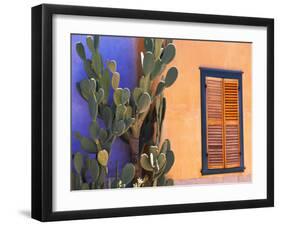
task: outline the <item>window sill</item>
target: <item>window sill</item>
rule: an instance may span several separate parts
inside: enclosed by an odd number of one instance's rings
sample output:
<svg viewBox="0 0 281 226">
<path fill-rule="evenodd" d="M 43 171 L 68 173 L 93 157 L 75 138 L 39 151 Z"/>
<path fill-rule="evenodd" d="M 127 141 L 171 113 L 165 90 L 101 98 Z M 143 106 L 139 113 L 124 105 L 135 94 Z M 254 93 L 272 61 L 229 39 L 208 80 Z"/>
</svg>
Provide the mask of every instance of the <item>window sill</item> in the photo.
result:
<svg viewBox="0 0 281 226">
<path fill-rule="evenodd" d="M 244 172 L 245 168 L 243 167 L 237 167 L 235 168 L 219 169 L 202 169 L 201 171 L 202 175 L 220 174 L 230 173 L 239 172 Z"/>
</svg>

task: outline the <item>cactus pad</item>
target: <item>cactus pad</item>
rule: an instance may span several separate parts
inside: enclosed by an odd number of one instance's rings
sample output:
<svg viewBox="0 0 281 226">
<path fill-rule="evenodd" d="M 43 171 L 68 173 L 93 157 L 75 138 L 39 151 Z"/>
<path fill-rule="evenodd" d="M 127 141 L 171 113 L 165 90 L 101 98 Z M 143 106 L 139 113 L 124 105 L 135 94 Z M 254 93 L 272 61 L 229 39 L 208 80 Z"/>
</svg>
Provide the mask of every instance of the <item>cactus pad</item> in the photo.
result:
<svg viewBox="0 0 281 226">
<path fill-rule="evenodd" d="M 102 166 L 106 166 L 108 161 L 109 156 L 107 151 L 106 150 L 102 150 L 98 152 L 98 157 L 97 155 L 98 161 Z"/>
<path fill-rule="evenodd" d="M 79 152 L 77 152 L 74 156 L 74 166 L 76 171 L 80 176 L 81 172 L 83 165 L 83 155 Z"/>
<path fill-rule="evenodd" d="M 122 183 L 126 184 L 127 185 L 132 181 L 135 175 L 135 166 L 131 163 L 129 163 L 127 164 L 123 167 L 121 175 L 121 179 Z"/>
</svg>

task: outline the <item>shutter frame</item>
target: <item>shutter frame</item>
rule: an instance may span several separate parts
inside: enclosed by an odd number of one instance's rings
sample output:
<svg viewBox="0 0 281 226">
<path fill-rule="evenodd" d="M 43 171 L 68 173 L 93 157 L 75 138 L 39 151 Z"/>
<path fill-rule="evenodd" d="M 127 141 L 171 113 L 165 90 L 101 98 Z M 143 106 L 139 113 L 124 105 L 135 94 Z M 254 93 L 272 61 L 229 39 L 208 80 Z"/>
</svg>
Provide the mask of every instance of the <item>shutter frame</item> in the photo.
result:
<svg viewBox="0 0 281 226">
<path fill-rule="evenodd" d="M 202 175 L 217 174 L 229 173 L 236 172 L 243 172 L 245 168 L 244 165 L 244 153 L 243 130 L 243 110 L 242 77 L 243 72 L 235 70 L 227 70 L 210 68 L 200 67 L 201 95 L 201 119 L 202 127 L 201 125 L 202 153 L 202 169 L 201 171 Z M 205 88 L 206 81 L 206 77 L 211 77 L 227 79 L 237 79 L 238 81 L 239 110 L 240 120 L 239 126 L 240 132 L 239 136 L 240 138 L 240 166 L 231 168 L 211 169 L 208 168 L 207 144 L 206 134 L 207 130 L 206 110 L 206 86 Z"/>
</svg>

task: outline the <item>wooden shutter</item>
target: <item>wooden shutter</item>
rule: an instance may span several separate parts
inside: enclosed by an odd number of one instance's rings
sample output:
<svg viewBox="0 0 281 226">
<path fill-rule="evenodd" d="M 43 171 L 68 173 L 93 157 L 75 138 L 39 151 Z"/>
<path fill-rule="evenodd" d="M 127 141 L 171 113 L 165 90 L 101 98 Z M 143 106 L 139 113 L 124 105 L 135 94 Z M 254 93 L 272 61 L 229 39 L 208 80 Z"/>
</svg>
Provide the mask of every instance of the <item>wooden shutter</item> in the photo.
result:
<svg viewBox="0 0 281 226">
<path fill-rule="evenodd" d="M 208 168 L 211 169 L 224 168 L 224 161 L 223 138 L 223 83 L 223 79 L 220 78 L 206 77 L 206 113 L 207 117 L 206 121 L 207 127 L 207 131 L 206 135 L 207 139 L 207 158 Z"/>
<path fill-rule="evenodd" d="M 225 168 L 240 167 L 240 134 L 239 111 L 239 84 L 237 79 L 224 79 L 224 125 L 225 159 Z"/>
<path fill-rule="evenodd" d="M 218 169 L 240 167 L 240 141 L 239 106 L 239 84 L 237 79 L 229 79 L 210 77 L 206 77 L 206 121 L 207 159 L 208 169 Z"/>
</svg>

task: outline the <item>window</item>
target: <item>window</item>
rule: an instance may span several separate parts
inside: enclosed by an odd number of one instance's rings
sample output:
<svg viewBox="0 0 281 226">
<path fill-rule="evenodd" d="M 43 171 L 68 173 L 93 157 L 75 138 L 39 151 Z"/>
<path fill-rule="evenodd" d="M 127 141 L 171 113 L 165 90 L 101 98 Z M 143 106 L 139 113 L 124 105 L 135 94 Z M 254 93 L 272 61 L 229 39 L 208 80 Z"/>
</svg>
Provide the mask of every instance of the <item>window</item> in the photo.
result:
<svg viewBox="0 0 281 226">
<path fill-rule="evenodd" d="M 235 71 L 215 69 L 205 68 L 200 68 L 201 74 L 201 93 L 202 115 L 202 175 L 236 172 L 244 172 L 243 140 L 243 122 L 242 99 L 242 71 Z"/>
</svg>

